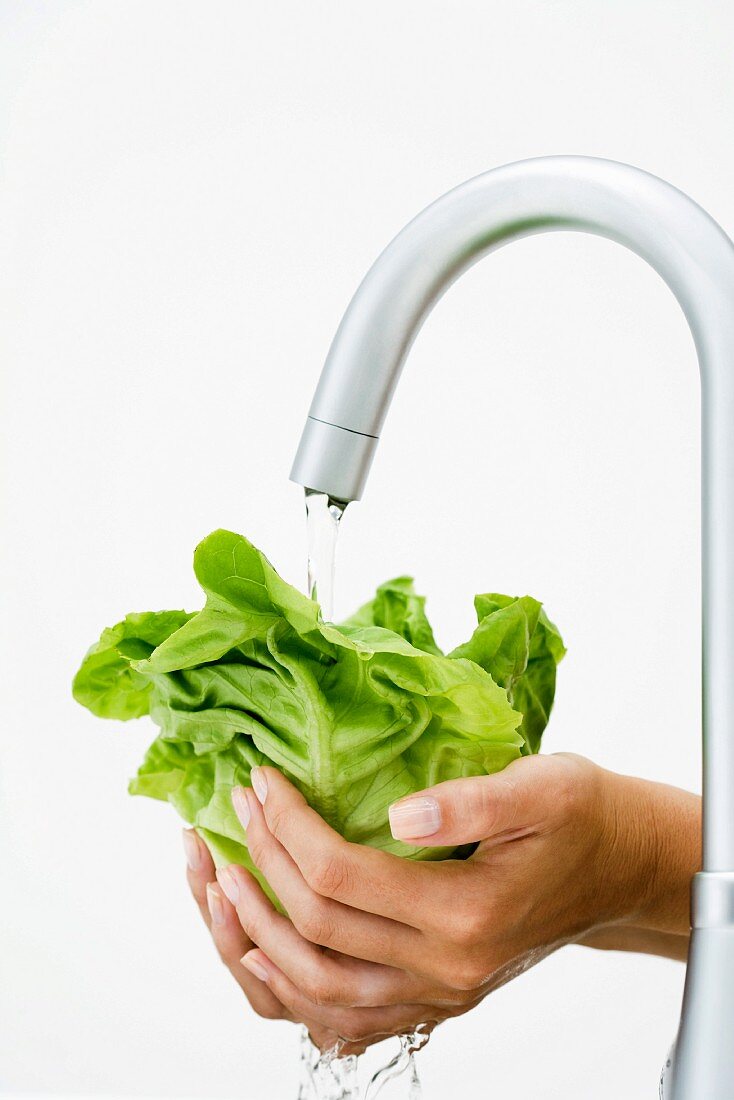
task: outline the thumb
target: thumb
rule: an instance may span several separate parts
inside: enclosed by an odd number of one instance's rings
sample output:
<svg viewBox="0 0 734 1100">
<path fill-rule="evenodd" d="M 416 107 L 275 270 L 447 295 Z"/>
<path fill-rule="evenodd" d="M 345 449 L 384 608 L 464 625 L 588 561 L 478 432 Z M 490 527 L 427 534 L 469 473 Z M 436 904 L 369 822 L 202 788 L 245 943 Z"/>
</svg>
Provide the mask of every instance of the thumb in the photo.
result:
<svg viewBox="0 0 734 1100">
<path fill-rule="evenodd" d="M 447 781 L 400 800 L 389 807 L 389 820 L 393 837 L 414 846 L 452 846 L 478 842 L 489 839 L 505 840 L 533 832 L 552 813 L 555 785 L 549 771 L 557 770 L 552 763 L 559 758 L 533 756 L 520 758 L 499 773 L 487 776 L 461 778 Z"/>
</svg>

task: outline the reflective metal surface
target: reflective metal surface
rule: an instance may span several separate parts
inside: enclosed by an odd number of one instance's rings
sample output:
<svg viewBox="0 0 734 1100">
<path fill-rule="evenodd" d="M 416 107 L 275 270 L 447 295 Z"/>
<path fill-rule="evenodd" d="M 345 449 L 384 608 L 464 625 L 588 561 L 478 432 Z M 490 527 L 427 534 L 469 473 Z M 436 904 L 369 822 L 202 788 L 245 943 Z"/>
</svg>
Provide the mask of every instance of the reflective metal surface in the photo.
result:
<svg viewBox="0 0 734 1100">
<path fill-rule="evenodd" d="M 449 285 L 479 257 L 520 237 L 552 230 L 580 230 L 620 242 L 650 263 L 670 286 L 686 316 L 698 351 L 702 389 L 703 511 L 704 868 L 706 872 L 734 872 L 734 245 L 709 215 L 682 192 L 653 176 L 624 164 L 584 157 L 552 157 L 520 162 L 483 174 L 443 196 L 409 223 L 374 263 L 348 307 L 327 357 L 291 476 L 302 485 L 347 501 L 361 497 L 382 426 L 406 355 L 427 313 Z M 707 925 L 694 930 L 680 1033 L 670 1087 L 672 1100 L 731 1100 L 734 1095 L 734 933 L 726 885 L 698 887 L 698 913 L 723 926 Z"/>
</svg>

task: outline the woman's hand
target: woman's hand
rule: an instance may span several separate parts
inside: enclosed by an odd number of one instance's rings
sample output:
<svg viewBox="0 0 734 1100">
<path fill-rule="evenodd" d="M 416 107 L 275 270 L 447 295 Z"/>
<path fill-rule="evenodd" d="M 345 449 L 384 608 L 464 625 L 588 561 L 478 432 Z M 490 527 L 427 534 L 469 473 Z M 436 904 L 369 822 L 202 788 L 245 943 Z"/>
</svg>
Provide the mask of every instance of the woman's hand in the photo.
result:
<svg viewBox="0 0 734 1100">
<path fill-rule="evenodd" d="M 417 845 L 456 845 L 480 841 L 470 859 L 416 863 L 344 841 L 305 802 L 301 795 L 272 767 L 253 772 L 255 792 L 238 788 L 232 795 L 253 859 L 285 906 L 290 918 L 277 914 L 252 876 L 235 866 L 219 871 L 219 885 L 233 902 L 247 941 L 255 945 L 244 953 L 243 963 L 292 1018 L 309 1019 L 314 1026 L 359 1042 L 466 1011 L 491 991 L 565 943 L 579 942 L 676 954 L 688 928 L 688 884 L 698 865 L 699 799 L 684 792 L 608 773 L 581 758 L 565 756 L 523 758 L 496 776 L 451 781 L 401 801 L 389 811 L 394 835 Z"/>
<path fill-rule="evenodd" d="M 238 983 L 256 1013 L 267 1019 L 292 1021 L 305 1024 L 314 1043 L 322 1050 L 332 1047 L 339 1039 L 343 1055 L 360 1053 L 369 1045 L 404 1029 L 403 1021 L 412 1017 L 413 1012 L 391 1006 L 383 1013 L 371 1011 L 351 1014 L 341 1008 L 311 1004 L 308 997 L 295 991 L 289 997 L 289 1006 L 285 1005 L 262 979 L 255 963 L 251 961 L 248 968 L 240 961 L 256 946 L 244 930 L 245 923 L 218 883 L 213 861 L 207 847 L 194 830 L 184 830 L 183 836 L 187 863 L 187 878 L 192 893 L 222 961 Z M 242 868 L 232 868 L 234 874 L 246 876 L 251 882 L 265 911 L 272 908 L 254 879 Z M 426 1020 L 433 1010 L 426 1009 Z M 438 1020 L 446 1014 L 434 1014 Z"/>
<path fill-rule="evenodd" d="M 211 934 L 222 962 L 228 968 L 258 1014 L 269 1019 L 290 1019 L 286 1009 L 272 992 L 242 967 L 240 960 L 244 954 L 255 946 L 247 936 L 233 908 L 217 883 L 214 863 L 207 847 L 194 830 L 183 830 L 183 839 L 187 865 L 187 880 L 204 922 Z"/>
</svg>

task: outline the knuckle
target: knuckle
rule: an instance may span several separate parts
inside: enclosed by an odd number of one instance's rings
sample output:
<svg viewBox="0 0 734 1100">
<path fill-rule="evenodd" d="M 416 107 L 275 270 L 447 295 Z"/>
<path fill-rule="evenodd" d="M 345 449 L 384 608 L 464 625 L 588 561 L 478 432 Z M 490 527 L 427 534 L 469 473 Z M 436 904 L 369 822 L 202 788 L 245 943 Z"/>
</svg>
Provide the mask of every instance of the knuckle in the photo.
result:
<svg viewBox="0 0 734 1100">
<path fill-rule="evenodd" d="M 281 1007 L 274 1003 L 267 1003 L 263 1004 L 252 1004 L 252 1008 L 259 1017 L 270 1020 L 277 1020 L 286 1018 L 285 1010 Z"/>
<path fill-rule="evenodd" d="M 186 877 L 189 888 L 196 899 L 199 901 L 205 892 L 206 887 L 206 883 L 198 873 L 188 868 L 186 869 Z"/>
<path fill-rule="evenodd" d="M 265 813 L 268 829 L 276 839 L 280 839 L 283 835 L 288 811 L 283 806 L 266 806 Z"/>
<path fill-rule="evenodd" d="M 238 908 L 237 912 L 237 916 L 242 929 L 250 940 L 254 943 L 258 943 L 261 937 L 262 926 L 259 916 L 246 908 Z"/>
<path fill-rule="evenodd" d="M 350 874 L 347 862 L 341 854 L 335 852 L 314 863 L 307 877 L 308 883 L 315 891 L 323 896 L 336 896 L 348 890 L 349 886 Z"/>
<path fill-rule="evenodd" d="M 584 797 L 593 785 L 590 781 L 594 777 L 588 774 L 587 761 L 572 755 L 560 754 L 556 756 L 547 757 L 547 780 L 552 789 L 554 813 L 557 818 L 568 819 L 575 816 Z"/>
<path fill-rule="evenodd" d="M 468 909 L 461 909 L 452 917 L 449 933 L 452 941 L 462 947 L 470 947 L 481 941 L 484 931 L 484 914 L 473 907 Z"/>
<path fill-rule="evenodd" d="M 450 985 L 457 991 L 469 993 L 478 990 L 486 981 L 487 977 L 484 966 L 476 961 L 472 960 L 458 964 L 454 969 Z"/>
<path fill-rule="evenodd" d="M 485 934 L 485 915 L 481 910 L 477 911 L 475 910 L 465 915 L 462 924 L 462 934 L 465 941 L 471 945 L 481 943 Z"/>
<path fill-rule="evenodd" d="M 297 931 L 309 942 L 322 946 L 328 946 L 333 936 L 333 927 L 332 922 L 324 907 L 316 903 L 310 903 L 292 914 L 293 923 Z"/>
<path fill-rule="evenodd" d="M 324 1052 L 338 1042 L 339 1038 L 337 1032 L 330 1028 L 324 1026 L 313 1020 L 302 1020 L 307 1029 L 309 1037 L 313 1045 L 317 1047 L 320 1052 Z"/>
<path fill-rule="evenodd" d="M 307 980 L 304 991 L 311 1002 L 318 1007 L 327 1007 L 340 1004 L 340 999 L 339 992 L 334 984 L 326 980 L 320 975 L 316 975 Z"/>
<path fill-rule="evenodd" d="M 217 946 L 217 950 L 220 962 L 225 968 L 241 986 L 243 968 L 237 951 L 231 948 Z"/>
<path fill-rule="evenodd" d="M 471 819 L 481 823 L 483 834 L 491 835 L 495 830 L 499 817 L 499 805 L 494 786 L 478 780 L 473 787 L 469 806 L 463 808 L 462 813 Z"/>
<path fill-rule="evenodd" d="M 574 771 L 570 769 L 563 769 L 556 780 L 554 798 L 557 815 L 564 819 L 572 818 L 576 812 L 579 796 L 579 788 Z"/>
<path fill-rule="evenodd" d="M 261 840 L 248 837 L 247 847 L 250 857 L 256 866 L 261 870 L 266 858 L 266 849 Z"/>
<path fill-rule="evenodd" d="M 205 922 L 205 923 L 209 924 L 210 920 L 210 915 L 208 902 L 206 896 L 195 896 L 194 899 L 201 915 Z"/>
</svg>

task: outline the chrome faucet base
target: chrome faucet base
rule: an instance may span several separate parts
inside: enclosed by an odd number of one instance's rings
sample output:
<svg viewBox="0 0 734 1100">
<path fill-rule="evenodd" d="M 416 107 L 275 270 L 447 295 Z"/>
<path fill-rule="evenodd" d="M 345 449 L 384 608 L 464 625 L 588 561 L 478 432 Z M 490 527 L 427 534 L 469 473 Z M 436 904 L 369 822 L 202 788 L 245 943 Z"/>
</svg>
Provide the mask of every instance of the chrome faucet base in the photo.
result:
<svg viewBox="0 0 734 1100">
<path fill-rule="evenodd" d="M 717 1100 L 734 1095 L 734 1040 L 731 1035 L 734 1018 L 734 872 L 702 872 L 694 877 L 692 888 L 692 931 L 680 1027 L 668 1073 L 664 1075 L 661 1094 L 667 1100 L 688 1100 L 695 1096 Z"/>
<path fill-rule="evenodd" d="M 694 928 L 692 932 L 680 1026 L 672 1064 L 664 1093 L 666 1100 L 726 1100 L 734 1095 L 734 1039 L 732 1035 L 732 1022 L 734 1018 L 734 927 L 717 928 Z"/>
</svg>

